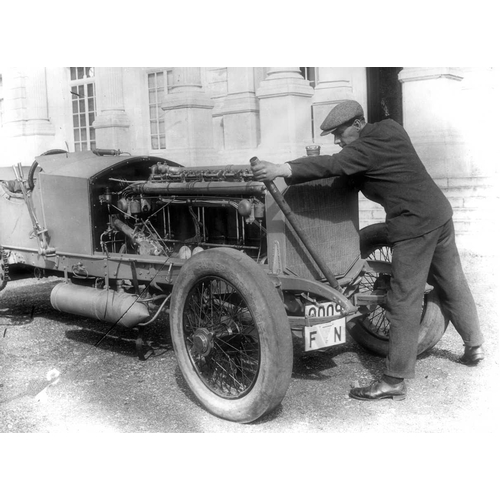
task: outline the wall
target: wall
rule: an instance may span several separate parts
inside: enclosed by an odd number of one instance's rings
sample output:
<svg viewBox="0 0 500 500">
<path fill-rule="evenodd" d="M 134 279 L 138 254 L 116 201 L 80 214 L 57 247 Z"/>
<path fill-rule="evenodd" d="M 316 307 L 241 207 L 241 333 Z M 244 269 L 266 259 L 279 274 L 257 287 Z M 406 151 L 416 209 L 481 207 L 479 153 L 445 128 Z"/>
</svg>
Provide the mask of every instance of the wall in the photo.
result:
<svg viewBox="0 0 500 500">
<path fill-rule="evenodd" d="M 333 105 L 346 99 L 357 99 L 366 109 L 367 85 L 365 68 L 343 68 L 321 67 L 316 69 L 316 85 L 314 89 L 302 78 L 298 67 L 240 68 L 214 67 L 210 68 L 170 68 L 173 85 L 161 106 L 165 114 L 167 150 L 152 152 L 186 165 L 207 165 L 247 164 L 249 158 L 255 155 L 271 161 L 282 162 L 305 154 L 305 147 L 310 144 L 320 145 L 322 154 L 332 154 L 340 151 L 329 136 L 321 137 L 319 126 Z M 499 173 L 495 122 L 499 109 L 499 71 L 495 68 L 407 68 L 398 75 L 403 87 L 403 110 L 405 127 L 428 170 L 452 201 L 459 233 L 472 233 L 475 222 L 480 221 L 486 228 L 490 222 L 485 215 L 495 211 L 498 200 L 495 183 Z M 0 165 L 5 166 L 20 162 L 28 166 L 38 154 L 50 149 L 72 149 L 72 125 L 69 68 L 2 68 L 3 124 L 0 130 Z M 95 68 L 98 118 L 96 122 L 97 147 L 118 148 L 133 154 L 152 154 L 150 146 L 147 71 L 168 68 Z M 361 225 L 384 219 L 381 208 L 361 199 Z"/>
<path fill-rule="evenodd" d="M 305 144 L 318 143 L 325 155 L 339 151 L 329 137 L 319 137 L 319 125 L 334 104 L 346 98 L 355 98 L 366 108 L 366 77 L 364 68 L 318 68 L 317 88 L 313 89 L 302 78 L 297 68 L 218 68 L 199 68 L 199 95 L 212 100 L 213 106 L 207 111 L 199 111 L 194 103 L 188 113 L 204 120 L 204 114 L 209 114 L 210 120 L 206 130 L 198 131 L 184 151 L 178 148 L 174 137 L 169 149 L 176 149 L 177 159 L 190 157 L 188 150 L 197 148 L 200 141 L 207 152 L 206 158 L 214 162 L 242 162 L 252 152 L 257 151 L 280 161 L 294 154 L 305 154 Z M 435 178 L 486 177 L 498 174 L 495 146 L 494 127 L 487 124 L 498 111 L 498 72 L 492 68 L 405 68 L 400 75 L 403 88 L 405 126 L 425 164 Z M 17 161 L 27 162 L 45 149 L 72 147 L 71 99 L 68 68 L 0 68 L 3 78 L 3 125 L 0 135 L 0 163 L 7 164 Z M 149 68 L 119 68 L 123 112 L 128 122 L 126 134 L 127 148 L 138 155 L 150 152 L 147 82 L 146 74 Z M 96 68 L 96 84 L 102 83 L 98 100 L 98 111 L 103 114 L 103 96 L 116 90 L 103 87 L 109 80 L 98 80 L 105 68 Z M 187 103 L 192 96 L 191 88 L 186 87 L 180 93 Z M 210 135 L 209 148 L 202 136 Z M 312 138 L 310 111 L 314 116 Z M 99 147 L 113 147 L 113 144 L 98 144 Z M 196 128 L 196 118 L 190 126 Z"/>
</svg>

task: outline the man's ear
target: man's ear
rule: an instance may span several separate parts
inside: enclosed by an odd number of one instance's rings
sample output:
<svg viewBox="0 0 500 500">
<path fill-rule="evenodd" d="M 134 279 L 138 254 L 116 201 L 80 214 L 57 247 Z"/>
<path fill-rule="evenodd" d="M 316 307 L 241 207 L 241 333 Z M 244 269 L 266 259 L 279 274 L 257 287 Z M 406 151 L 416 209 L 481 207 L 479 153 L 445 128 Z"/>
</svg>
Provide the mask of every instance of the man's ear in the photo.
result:
<svg viewBox="0 0 500 500">
<path fill-rule="evenodd" d="M 354 127 L 359 131 L 363 128 L 364 124 L 361 119 L 356 119 L 353 124 Z"/>
</svg>

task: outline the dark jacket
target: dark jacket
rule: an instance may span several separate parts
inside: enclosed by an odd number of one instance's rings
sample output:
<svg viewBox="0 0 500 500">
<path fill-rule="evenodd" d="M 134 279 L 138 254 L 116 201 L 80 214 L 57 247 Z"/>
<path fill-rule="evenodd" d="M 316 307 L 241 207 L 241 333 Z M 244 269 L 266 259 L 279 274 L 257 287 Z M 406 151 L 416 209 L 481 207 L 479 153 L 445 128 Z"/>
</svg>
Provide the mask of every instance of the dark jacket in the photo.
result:
<svg viewBox="0 0 500 500">
<path fill-rule="evenodd" d="M 288 184 L 296 184 L 311 180 L 335 176 L 349 176 L 354 180 L 365 197 L 382 205 L 385 209 L 389 240 L 393 242 L 420 236 L 440 227 L 452 217 L 452 209 L 450 203 L 428 173 L 418 156 L 405 130 L 395 121 L 389 119 L 373 124 L 366 124 L 357 140 L 345 146 L 338 154 L 306 157 L 287 162 L 291 165 L 292 176 L 286 179 Z"/>
</svg>

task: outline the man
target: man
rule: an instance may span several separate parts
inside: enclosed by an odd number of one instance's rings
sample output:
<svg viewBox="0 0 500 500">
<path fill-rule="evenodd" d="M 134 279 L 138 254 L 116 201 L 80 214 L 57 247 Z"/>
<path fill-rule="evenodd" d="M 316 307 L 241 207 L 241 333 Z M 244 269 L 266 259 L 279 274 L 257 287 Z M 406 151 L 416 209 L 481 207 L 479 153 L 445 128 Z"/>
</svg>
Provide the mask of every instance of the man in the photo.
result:
<svg viewBox="0 0 500 500">
<path fill-rule="evenodd" d="M 385 398 L 402 399 L 406 397 L 405 378 L 414 378 L 417 352 L 422 300 L 427 280 L 435 287 L 450 320 L 464 341 L 465 350 L 460 362 L 472 366 L 484 359 L 483 342 L 476 307 L 462 268 L 455 241 L 451 205 L 425 169 L 403 127 L 390 118 L 374 124 L 366 123 L 361 105 L 357 101 L 347 100 L 335 106 L 321 125 L 322 136 L 332 134 L 342 150 L 338 154 L 306 157 L 280 164 L 261 161 L 252 167 L 256 180 L 269 181 L 281 176 L 289 185 L 334 176 L 353 176 L 365 197 L 380 204 L 385 208 L 389 240 L 393 248 L 391 285 L 388 293 L 386 308 L 391 323 L 389 347 L 385 373 L 381 379 L 368 386 L 350 389 L 350 397 L 363 400 L 376 400 Z"/>
</svg>

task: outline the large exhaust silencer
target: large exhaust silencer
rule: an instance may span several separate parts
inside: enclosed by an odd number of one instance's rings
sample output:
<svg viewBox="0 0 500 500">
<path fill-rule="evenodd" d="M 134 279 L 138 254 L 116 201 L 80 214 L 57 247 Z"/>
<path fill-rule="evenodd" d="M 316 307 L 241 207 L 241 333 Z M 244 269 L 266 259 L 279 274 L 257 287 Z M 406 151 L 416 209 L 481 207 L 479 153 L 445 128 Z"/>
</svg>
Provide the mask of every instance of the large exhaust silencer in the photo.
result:
<svg viewBox="0 0 500 500">
<path fill-rule="evenodd" d="M 112 290 L 98 289 L 66 283 L 60 283 L 53 288 L 50 297 L 50 301 L 53 308 L 61 312 L 79 315 L 111 323 L 115 323 L 128 328 L 132 328 L 150 317 L 148 309 L 144 304 L 136 301 L 137 296 L 124 293 L 118 293 Z"/>
</svg>

